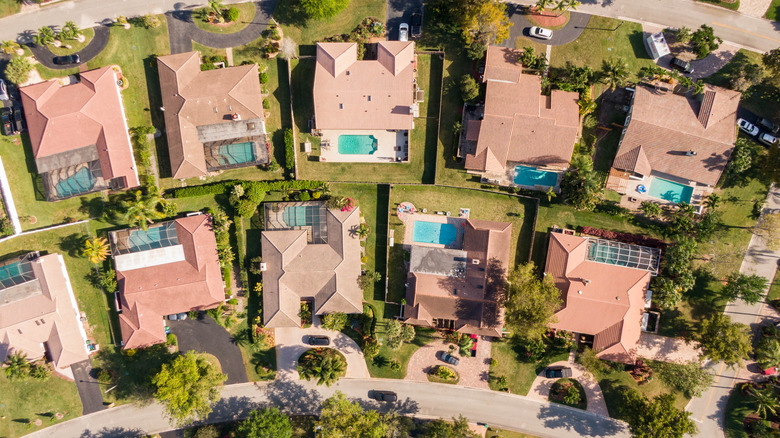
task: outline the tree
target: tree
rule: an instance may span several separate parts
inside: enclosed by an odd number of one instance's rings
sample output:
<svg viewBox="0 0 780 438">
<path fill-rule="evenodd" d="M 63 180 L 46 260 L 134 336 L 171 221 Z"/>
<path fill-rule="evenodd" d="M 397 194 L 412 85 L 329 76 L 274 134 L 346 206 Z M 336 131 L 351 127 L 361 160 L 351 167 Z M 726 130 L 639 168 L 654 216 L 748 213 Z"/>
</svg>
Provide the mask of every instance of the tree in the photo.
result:
<svg viewBox="0 0 780 438">
<path fill-rule="evenodd" d="M 608 85 L 610 89 L 624 86 L 629 76 L 628 65 L 625 59 L 617 57 L 618 58 L 611 58 L 603 60 L 602 65 L 602 82 Z"/>
<path fill-rule="evenodd" d="M 719 44 L 723 42 L 722 39 L 714 35 L 714 30 L 712 27 L 703 24 L 700 28 L 691 35 L 691 43 L 697 54 L 698 59 L 704 58 L 713 51 L 719 48 Z"/>
<path fill-rule="evenodd" d="M 52 28 L 47 26 L 45 26 L 38 29 L 37 33 L 33 37 L 33 41 L 36 45 L 40 46 L 44 46 L 53 43 L 56 38 L 56 34 Z"/>
<path fill-rule="evenodd" d="M 223 1 L 221 0 L 209 0 L 208 4 L 209 9 L 217 15 L 221 15 L 222 11 L 225 7 Z"/>
<path fill-rule="evenodd" d="M 674 406 L 675 400 L 674 396 L 670 394 L 657 395 L 651 401 L 634 390 L 628 395 L 628 415 L 627 422 L 633 438 L 681 438 L 687 434 L 693 435 L 698 431 L 693 421 L 689 418 L 691 413 L 678 409 Z"/>
<path fill-rule="evenodd" d="M 692 33 L 690 29 L 686 27 L 681 27 L 673 32 L 673 34 L 676 40 L 681 43 L 686 43 L 691 40 Z"/>
<path fill-rule="evenodd" d="M 746 139 L 740 136 L 735 143 L 735 147 L 727 169 L 727 175 L 731 183 L 740 184 L 746 180 L 746 174 L 752 167 L 754 157 L 758 154 L 758 150 L 755 144 L 748 143 Z"/>
<path fill-rule="evenodd" d="M 416 335 L 416 330 L 414 326 L 410 324 L 404 324 L 402 329 L 401 336 L 400 336 L 403 340 L 405 342 L 410 343 L 415 339 Z"/>
<path fill-rule="evenodd" d="M 601 193 L 601 185 L 594 170 L 592 158 L 588 155 L 577 154 L 572 158 L 569 170 L 565 174 L 561 183 L 561 189 L 564 193 L 565 199 L 573 205 L 578 210 L 590 210 L 594 209 Z"/>
<path fill-rule="evenodd" d="M 748 389 L 748 393 L 753 399 L 754 412 L 764 419 L 767 417 L 767 413 L 771 413 L 773 415 L 777 415 L 778 408 L 780 408 L 780 401 L 771 389 L 758 389 L 752 386 Z"/>
<path fill-rule="evenodd" d="M 161 22 L 159 18 L 155 15 L 151 14 L 147 14 L 142 17 L 142 21 L 144 28 L 149 29 L 156 28 L 160 26 Z"/>
<path fill-rule="evenodd" d="M 81 29 L 77 26 L 75 22 L 71 21 L 67 21 L 65 25 L 64 25 L 60 34 L 60 37 L 64 39 L 77 39 L 82 33 Z"/>
<path fill-rule="evenodd" d="M 467 419 L 460 414 L 457 418 L 452 418 L 452 423 L 442 419 L 437 419 L 426 423 L 422 428 L 422 432 L 419 436 L 423 438 L 476 438 L 476 435 L 470 430 Z"/>
<path fill-rule="evenodd" d="M 662 214 L 662 210 L 660 206 L 656 203 L 651 201 L 643 201 L 640 205 L 640 210 L 647 216 L 651 218 L 660 216 Z"/>
<path fill-rule="evenodd" d="M 199 356 L 192 352 L 177 356 L 172 362 L 163 364 L 161 371 L 153 377 L 152 382 L 156 388 L 155 397 L 162 405 L 165 413 L 173 424 L 183 424 L 191 421 L 205 418 L 212 410 L 212 405 L 220 399 L 220 388 L 227 377 L 205 358 Z"/>
<path fill-rule="evenodd" d="M 340 331 L 346 326 L 347 322 L 347 314 L 340 312 L 335 312 L 333 313 L 327 313 L 321 318 L 322 322 L 322 327 L 328 330 Z"/>
<path fill-rule="evenodd" d="M 566 10 L 570 9 L 574 9 L 582 3 L 578 0 L 558 0 L 555 4 L 553 10 L 561 12 L 557 16 L 562 15 Z"/>
<path fill-rule="evenodd" d="M 342 438 L 346 437 L 363 438 L 378 438 L 385 437 L 389 431 L 387 421 L 392 420 L 392 415 L 384 416 L 373 410 L 365 411 L 358 402 L 350 402 L 342 392 L 337 391 L 334 395 L 323 402 L 320 415 L 316 423 L 317 436 L 324 438 Z"/>
<path fill-rule="evenodd" d="M 7 79 L 17 85 L 28 81 L 29 74 L 32 69 L 32 65 L 26 57 L 14 57 L 7 65 L 5 69 L 5 75 Z"/>
<path fill-rule="evenodd" d="M 16 52 L 21 47 L 19 44 L 12 40 L 4 40 L 0 46 L 0 50 L 1 50 L 6 54 L 12 54 Z"/>
<path fill-rule="evenodd" d="M 464 1 L 459 2 L 464 6 L 459 13 L 459 27 L 464 41 L 467 46 L 476 46 L 481 48 L 490 45 L 500 44 L 509 37 L 509 30 L 512 24 L 506 11 L 506 5 L 496 0 L 486 0 Z"/>
<path fill-rule="evenodd" d="M 538 0 L 535 5 L 537 9 L 542 10 L 547 8 L 556 4 L 556 0 Z"/>
<path fill-rule="evenodd" d="M 30 366 L 26 354 L 21 352 L 15 352 L 8 355 L 7 356 L 5 364 L 8 367 L 5 369 L 6 377 L 10 380 L 24 380 L 30 375 Z"/>
<path fill-rule="evenodd" d="M 279 52 L 279 57 L 286 60 L 297 58 L 297 54 L 298 46 L 296 42 L 292 38 L 288 37 L 284 37 L 280 43 Z"/>
<path fill-rule="evenodd" d="M 122 206 L 125 211 L 124 216 L 130 226 L 140 226 L 143 230 L 147 230 L 149 224 L 153 223 L 153 219 L 160 219 L 165 216 L 156 208 L 165 201 L 157 194 L 151 193 L 144 196 L 141 190 L 137 190 L 134 195 L 134 199 L 127 201 L 122 201 Z"/>
<path fill-rule="evenodd" d="M 691 83 L 692 93 L 694 96 L 699 95 L 703 93 L 705 89 L 706 89 L 705 84 L 701 79 Z"/>
<path fill-rule="evenodd" d="M 323 385 L 330 386 L 345 374 L 346 370 L 346 362 L 344 356 L 332 349 L 313 349 L 305 352 L 299 359 L 298 369 L 301 379 L 309 380 L 313 379 L 317 380 L 317 385 Z"/>
<path fill-rule="evenodd" d="M 554 313 L 562 307 L 561 293 L 555 285 L 552 276 L 547 276 L 540 280 L 535 273 L 535 266 L 532 262 L 518 266 L 508 274 L 508 288 L 505 306 L 505 315 L 506 325 L 517 335 L 529 338 L 538 339 L 548 330 L 548 325 L 555 321 Z"/>
<path fill-rule="evenodd" d="M 260 409 L 252 411 L 247 419 L 241 422 L 236 429 L 236 436 L 247 438 L 291 438 L 293 433 L 292 425 L 288 416 L 280 412 L 278 408 L 274 407 Z"/>
<path fill-rule="evenodd" d="M 96 237 L 85 240 L 84 247 L 82 250 L 82 255 L 88 259 L 91 263 L 96 264 L 103 262 L 107 258 L 110 253 L 109 245 L 107 239 L 103 237 Z"/>
<path fill-rule="evenodd" d="M 473 76 L 469 74 L 466 74 L 461 77 L 459 82 L 461 97 L 464 102 L 470 102 L 475 100 L 479 95 L 479 86 Z"/>
<path fill-rule="evenodd" d="M 771 71 L 775 77 L 780 77 L 780 48 L 777 48 L 765 53 L 762 57 L 762 61 L 765 67 Z"/>
<path fill-rule="evenodd" d="M 589 376 L 594 376 L 607 370 L 608 368 L 605 362 L 600 359 L 595 351 L 588 347 L 584 347 L 582 351 L 577 354 L 576 359 L 577 363 L 581 364 Z"/>
<path fill-rule="evenodd" d="M 300 0 L 300 6 L 307 17 L 311 19 L 318 20 L 330 19 L 346 8 L 350 0 Z"/>
<path fill-rule="evenodd" d="M 238 20 L 240 16 L 240 11 L 235 7 L 230 7 L 227 11 L 225 15 L 228 22 L 234 22 Z"/>
<path fill-rule="evenodd" d="M 373 284 L 379 282 L 382 278 L 381 273 L 373 271 L 368 271 L 364 274 L 358 278 L 358 284 L 360 285 L 361 289 L 365 291 L 369 289 Z"/>
<path fill-rule="evenodd" d="M 705 199 L 704 204 L 705 208 L 709 209 L 710 210 L 715 210 L 717 207 L 721 198 L 720 197 L 720 196 L 715 193 L 710 193 Z"/>
<path fill-rule="evenodd" d="M 749 304 L 755 304 L 763 299 L 765 289 L 767 288 L 767 280 L 763 277 L 756 275 L 746 275 L 739 272 L 733 272 L 727 276 L 727 282 L 722 291 L 723 297 L 730 301 L 734 300 L 738 298 Z"/>
<path fill-rule="evenodd" d="M 767 337 L 763 337 L 759 342 L 756 351 L 756 358 L 761 368 L 765 370 L 774 367 L 780 366 L 780 342 L 777 338 Z"/>
<path fill-rule="evenodd" d="M 731 368 L 737 365 L 742 366 L 744 360 L 748 358 L 752 350 L 752 344 L 748 327 L 743 324 L 732 323 L 730 316 L 718 313 L 709 318 L 703 320 L 699 325 L 699 330 L 694 339 L 707 357 L 715 361 L 722 361 Z"/>
<path fill-rule="evenodd" d="M 686 397 L 690 398 L 700 396 L 704 390 L 710 386 L 713 381 L 713 377 L 708 370 L 703 367 L 701 363 L 692 361 L 683 363 L 659 362 L 656 368 L 659 378 L 666 384 L 684 393 Z"/>
<path fill-rule="evenodd" d="M 764 238 L 768 247 L 774 250 L 780 250 L 780 213 L 770 213 L 768 212 L 762 215 L 758 223 L 754 226 L 753 231 L 756 234 Z"/>
</svg>

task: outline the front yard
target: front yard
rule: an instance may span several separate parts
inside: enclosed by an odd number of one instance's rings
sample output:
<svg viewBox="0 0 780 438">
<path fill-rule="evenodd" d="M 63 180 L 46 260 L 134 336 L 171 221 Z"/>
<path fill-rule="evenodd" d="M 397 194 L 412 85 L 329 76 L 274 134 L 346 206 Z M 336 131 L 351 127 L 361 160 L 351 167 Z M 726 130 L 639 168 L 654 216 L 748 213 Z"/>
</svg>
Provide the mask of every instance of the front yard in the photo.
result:
<svg viewBox="0 0 780 438">
<path fill-rule="evenodd" d="M 311 49 L 311 53 L 301 53 L 305 54 L 314 54 L 313 45 L 316 41 L 321 41 L 326 37 L 341 34 L 348 34 L 366 17 L 376 17 L 381 21 L 385 21 L 387 4 L 384 0 L 352 0 L 347 8 L 329 20 L 318 21 L 304 19 L 305 15 L 298 9 L 298 2 L 294 0 L 279 0 L 273 13 L 274 18 L 281 24 L 285 35 L 292 38 L 301 45 L 307 45 L 307 48 L 302 47 L 302 52 Z"/>
<path fill-rule="evenodd" d="M 76 387 L 74 383 L 54 375 L 43 381 L 30 378 L 23 381 L 9 381 L 6 377 L 4 372 L 0 372 L 0 392 L 2 399 L 0 406 L 0 436 L 11 438 L 20 437 L 49 426 L 81 416 L 82 412 L 82 405 Z M 40 421 L 40 425 L 35 424 Z"/>
<path fill-rule="evenodd" d="M 492 345 L 491 359 L 495 360 L 495 365 L 491 365 L 490 370 L 491 377 L 490 386 L 492 390 L 500 390 L 498 379 L 502 376 L 506 377 L 509 393 L 520 395 L 527 395 L 537 375 L 548 365 L 555 362 L 568 359 L 569 353 L 567 349 L 552 349 L 539 360 L 530 360 L 526 358 L 510 337 L 500 340 L 493 340 Z"/>
</svg>

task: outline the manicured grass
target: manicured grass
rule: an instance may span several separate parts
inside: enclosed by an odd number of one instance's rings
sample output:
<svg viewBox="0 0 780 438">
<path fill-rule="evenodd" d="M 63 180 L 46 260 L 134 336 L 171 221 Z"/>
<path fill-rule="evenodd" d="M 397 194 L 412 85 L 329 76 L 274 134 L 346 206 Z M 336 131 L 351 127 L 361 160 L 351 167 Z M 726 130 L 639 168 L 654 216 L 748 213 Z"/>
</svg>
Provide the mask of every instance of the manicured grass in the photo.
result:
<svg viewBox="0 0 780 438">
<path fill-rule="evenodd" d="M 386 15 L 386 2 L 382 0 L 351 0 L 347 8 L 331 19 L 319 21 L 306 19 L 304 14 L 297 6 L 297 0 L 279 0 L 273 13 L 274 18 L 281 24 L 284 34 L 302 45 L 309 45 L 322 40 L 326 37 L 341 34 L 348 34 L 366 17 L 375 17 L 384 23 Z M 305 48 L 301 49 L 305 51 L 309 49 Z"/>
<path fill-rule="evenodd" d="M 30 379 L 12 382 L 7 379 L 4 372 L 0 372 L 0 394 L 2 394 L 2 403 L 0 403 L 0 436 L 11 438 L 19 437 L 50 426 L 57 423 L 75 418 L 82 414 L 82 406 L 75 384 L 55 375 L 44 381 Z M 35 426 L 35 420 L 42 420 L 42 426 Z M 62 419 L 58 420 L 55 415 L 59 413 L 63 415 Z"/>
<path fill-rule="evenodd" d="M 551 387 L 549 395 L 549 400 L 550 402 L 562 404 L 579 409 L 586 410 L 587 408 L 587 396 L 581 384 L 577 380 L 569 378 L 562 378 L 555 381 Z M 567 385 L 572 385 L 578 390 L 580 397 L 580 402 L 575 404 L 566 403 L 563 398 L 559 399 L 556 397 L 557 392 Z"/>
<path fill-rule="evenodd" d="M 201 61 L 202 61 L 204 57 L 209 56 L 217 56 L 226 57 L 226 49 L 212 48 L 201 44 L 194 41 L 192 43 L 193 51 L 200 51 Z"/>
<path fill-rule="evenodd" d="M 213 24 L 207 22 L 198 15 L 201 11 L 208 11 L 208 7 L 199 10 L 193 11 L 192 19 L 196 26 L 209 32 L 226 34 L 237 32 L 247 27 L 255 17 L 256 9 L 254 2 L 229 4 L 227 8 L 234 7 L 240 11 L 239 19 L 231 23 Z"/>
<path fill-rule="evenodd" d="M 360 179 L 375 182 L 417 182 L 430 183 L 434 181 L 437 129 L 443 62 L 438 56 L 418 54 L 418 86 L 426 92 L 425 100 L 420 106 L 420 118 L 415 119 L 414 128 L 410 135 L 410 163 L 339 163 L 319 162 L 319 139 L 311 136 L 300 136 L 300 141 L 311 138 L 313 146 L 310 158 L 298 148 L 298 164 L 299 178 L 333 181 L 354 181 Z M 296 124 L 299 131 L 308 133 L 308 123 L 314 115 L 312 89 L 315 60 L 307 59 L 294 62 L 292 73 L 294 112 Z"/>
<path fill-rule="evenodd" d="M 401 347 L 397 350 L 393 350 L 387 347 L 383 342 L 387 339 L 385 333 L 386 321 L 378 320 L 376 328 L 376 334 L 379 340 L 382 344 L 380 348 L 379 353 L 373 360 L 366 360 L 370 375 L 375 378 L 404 379 L 407 373 L 407 368 L 409 360 L 414 352 L 421 347 L 439 338 L 438 333 L 432 329 L 421 327 L 416 327 L 416 336 L 412 343 L 403 343 Z M 398 370 L 394 370 L 389 367 L 392 360 L 398 360 L 401 365 Z M 391 308 L 395 311 L 395 315 L 399 315 L 400 307 L 387 305 L 387 308 Z M 386 318 L 390 318 L 390 314 L 385 314 Z"/>
<path fill-rule="evenodd" d="M 780 0 L 772 0 L 772 1 L 764 17 L 770 20 L 778 21 L 778 16 L 780 16 Z"/>
<path fill-rule="evenodd" d="M 501 429 L 496 429 L 490 428 L 486 433 L 485 438 L 536 438 L 535 436 L 526 434 L 519 432 L 510 431 Z"/>
<path fill-rule="evenodd" d="M 739 0 L 730 1 L 718 0 L 696 0 L 698 1 L 712 4 L 728 9 L 734 10 L 734 11 L 738 10 L 740 4 Z"/>
<path fill-rule="evenodd" d="M 431 215 L 436 211 L 448 211 L 456 218 L 461 208 L 470 208 L 470 218 L 513 223 L 512 232 L 509 269 L 517 263 L 527 262 L 530 249 L 530 241 L 533 235 L 533 222 L 535 203 L 528 199 L 497 193 L 491 193 L 475 190 L 428 186 L 407 186 L 399 185 L 392 188 L 390 199 L 390 230 L 394 231 L 395 245 L 391 248 L 388 263 L 388 301 L 399 302 L 405 295 L 406 272 L 403 260 L 404 254 L 402 244 L 412 242 L 404 242 L 404 225 L 394 212 L 401 202 L 412 202 L 420 212 L 425 207 Z"/>
<path fill-rule="evenodd" d="M 77 40 L 67 40 L 63 41 L 63 45 L 59 47 L 54 46 L 53 44 L 49 44 L 48 47 L 55 55 L 65 55 L 75 53 L 83 49 L 90 43 L 94 36 L 94 28 L 86 28 L 81 30 L 81 31 L 85 38 L 84 42 L 80 42 Z M 71 46 L 71 48 L 66 48 L 63 46 L 67 44 Z"/>
<path fill-rule="evenodd" d="M 21 3 L 17 0 L 0 0 L 0 18 L 18 13 L 21 9 Z"/>
<path fill-rule="evenodd" d="M 275 377 L 276 361 L 276 351 L 273 345 L 269 346 L 263 343 L 257 342 L 244 345 L 240 343 L 238 346 L 241 352 L 248 378 L 251 381 L 258 381 L 271 380 Z M 235 325 L 231 331 L 234 335 L 238 330 L 246 330 L 247 326 L 245 322 Z M 265 374 L 258 373 L 258 364 L 269 368 L 271 371 Z"/>
<path fill-rule="evenodd" d="M 754 413 L 754 404 L 751 397 L 743 393 L 736 387 L 732 389 L 731 394 L 728 400 L 725 412 L 725 433 L 728 438 L 749 438 L 744 426 L 743 421 L 747 415 Z"/>
<path fill-rule="evenodd" d="M 551 349 L 549 353 L 538 361 L 527 360 L 509 338 L 497 340 L 492 343 L 491 358 L 496 361 L 496 365 L 490 367 L 490 375 L 495 378 L 490 380 L 490 388 L 494 390 L 500 389 L 495 379 L 505 376 L 510 393 L 525 396 L 530 389 L 536 376 L 548 365 L 555 362 L 568 359 L 569 352 Z"/>
<path fill-rule="evenodd" d="M 600 373 L 596 376 L 603 393 L 608 410 L 611 417 L 619 419 L 625 419 L 628 413 L 626 410 L 625 395 L 628 390 L 636 390 L 643 395 L 649 398 L 662 394 L 672 394 L 675 399 L 675 407 L 682 410 L 687 404 L 689 399 L 680 392 L 665 385 L 657 378 L 654 379 L 643 385 L 638 385 L 631 375 L 627 372 L 622 370 L 622 364 L 610 364 L 615 367 L 606 372 Z"/>
<path fill-rule="evenodd" d="M 769 292 L 766 298 L 766 301 L 769 302 L 780 298 L 780 275 L 777 275 L 777 271 L 774 279 L 770 286 Z"/>
</svg>

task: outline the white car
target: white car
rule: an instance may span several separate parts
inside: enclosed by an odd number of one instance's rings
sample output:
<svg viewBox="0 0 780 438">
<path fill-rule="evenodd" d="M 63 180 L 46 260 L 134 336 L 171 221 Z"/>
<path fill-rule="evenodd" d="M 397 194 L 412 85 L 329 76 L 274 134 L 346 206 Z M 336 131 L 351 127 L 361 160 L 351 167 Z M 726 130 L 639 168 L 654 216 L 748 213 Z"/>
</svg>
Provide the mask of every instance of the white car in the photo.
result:
<svg viewBox="0 0 780 438">
<path fill-rule="evenodd" d="M 0 101 L 7 100 L 9 100 L 9 96 L 6 84 L 5 83 L 1 78 L 0 80 Z"/>
<path fill-rule="evenodd" d="M 777 142 L 777 138 L 772 135 L 768 133 L 762 133 L 758 138 L 761 142 L 771 146 Z"/>
<path fill-rule="evenodd" d="M 759 132 L 759 128 L 754 125 L 751 123 L 741 118 L 737 120 L 738 127 L 745 132 L 752 136 L 756 136 Z"/>
<path fill-rule="evenodd" d="M 529 32 L 530 36 L 546 40 L 552 39 L 553 32 L 552 30 L 536 26 L 531 27 Z"/>
<path fill-rule="evenodd" d="M 399 41 L 404 41 L 402 42 L 408 41 L 409 29 L 409 25 L 406 23 L 402 23 L 399 27 Z"/>
</svg>

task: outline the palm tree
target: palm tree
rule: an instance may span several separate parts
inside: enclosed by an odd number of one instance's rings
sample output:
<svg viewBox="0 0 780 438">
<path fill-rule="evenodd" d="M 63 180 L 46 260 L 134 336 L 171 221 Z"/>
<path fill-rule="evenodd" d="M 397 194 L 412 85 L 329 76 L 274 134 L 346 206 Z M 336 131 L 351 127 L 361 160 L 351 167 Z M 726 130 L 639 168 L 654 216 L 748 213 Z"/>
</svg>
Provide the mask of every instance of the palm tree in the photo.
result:
<svg viewBox="0 0 780 438">
<path fill-rule="evenodd" d="M 5 371 L 8 379 L 11 380 L 23 379 L 29 376 L 30 366 L 26 354 L 20 352 L 8 355 L 5 363 L 7 367 Z"/>
<path fill-rule="evenodd" d="M 640 206 L 640 211 L 642 211 L 646 216 L 651 217 L 655 217 L 660 216 L 662 212 L 661 207 L 657 204 L 653 202 L 649 201 L 643 201 Z"/>
<path fill-rule="evenodd" d="M 88 259 L 91 263 L 98 264 L 105 260 L 109 254 L 109 247 L 107 239 L 103 237 L 95 237 L 85 241 L 82 251 L 82 255 Z"/>
<path fill-rule="evenodd" d="M 711 210 L 715 210 L 720 200 L 720 198 L 717 194 L 713 193 L 712 193 L 707 196 L 707 197 L 704 202 L 705 209 L 706 208 Z"/>
<path fill-rule="evenodd" d="M 224 6 L 223 2 L 220 0 L 210 0 L 209 3 L 209 7 L 215 14 L 220 15 Z"/>
<path fill-rule="evenodd" d="M 249 328 L 245 328 L 247 329 L 242 329 L 235 333 L 231 338 L 232 343 L 238 346 L 244 346 L 248 345 L 251 341 L 251 333 Z"/>
<path fill-rule="evenodd" d="M 625 83 L 629 75 L 627 62 L 622 58 L 611 58 L 603 61 L 602 70 L 602 82 L 608 85 L 611 90 L 617 87 L 622 87 Z"/>
<path fill-rule="evenodd" d="M 764 339 L 756 350 L 757 361 L 762 369 L 766 370 L 773 367 L 780 365 L 780 343 L 775 339 Z"/>
<path fill-rule="evenodd" d="M 757 389 L 752 387 L 748 390 L 748 394 L 753 397 L 753 401 L 755 410 L 754 412 L 764 419 L 767 417 L 767 413 L 771 413 L 773 415 L 777 415 L 777 410 L 780 406 L 780 402 L 776 396 L 770 390 L 764 389 Z"/>
<path fill-rule="evenodd" d="M 538 0 L 535 5 L 537 9 L 541 11 L 542 10 L 554 4 L 556 4 L 556 0 Z"/>
<path fill-rule="evenodd" d="M 693 95 L 698 95 L 703 93 L 705 89 L 705 84 L 701 79 L 692 83 L 693 93 Z"/>
<path fill-rule="evenodd" d="M 75 22 L 71 21 L 67 21 L 63 29 L 68 29 L 69 32 L 72 38 L 78 38 L 82 33 L 81 29 L 77 26 Z"/>
<path fill-rule="evenodd" d="M 557 196 L 552 186 L 550 186 L 545 194 L 546 194 L 548 201 L 548 203 L 552 201 L 551 200 Z"/>
<path fill-rule="evenodd" d="M 368 224 L 364 222 L 365 223 L 361 223 L 357 230 L 358 237 L 362 239 L 367 237 L 370 234 L 371 230 L 370 226 Z"/>
<path fill-rule="evenodd" d="M 142 192 L 139 190 L 135 192 L 135 199 L 131 201 L 123 201 L 122 205 L 125 210 L 125 218 L 131 226 L 139 226 L 144 230 L 148 229 L 148 224 L 153 223 L 153 219 L 160 219 L 164 217 L 164 214 L 157 210 L 158 205 L 164 201 L 158 194 L 151 194 L 144 196 Z"/>
<path fill-rule="evenodd" d="M 346 370 L 346 364 L 344 360 L 341 356 L 327 355 L 322 360 L 316 369 L 317 385 L 323 385 L 330 386 L 337 381 L 340 377 L 344 375 Z"/>
<path fill-rule="evenodd" d="M 56 35 L 52 28 L 45 26 L 38 29 L 37 34 L 33 37 L 33 41 L 36 45 L 43 46 L 47 45 L 54 42 Z"/>
<path fill-rule="evenodd" d="M 21 47 L 19 44 L 12 40 L 4 40 L 0 46 L 0 50 L 7 54 L 12 54 L 18 49 Z"/>
</svg>

